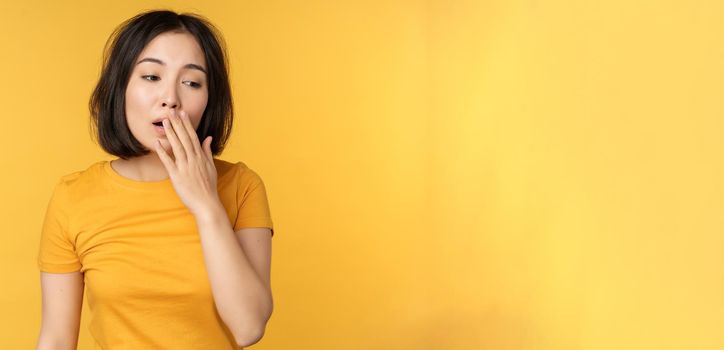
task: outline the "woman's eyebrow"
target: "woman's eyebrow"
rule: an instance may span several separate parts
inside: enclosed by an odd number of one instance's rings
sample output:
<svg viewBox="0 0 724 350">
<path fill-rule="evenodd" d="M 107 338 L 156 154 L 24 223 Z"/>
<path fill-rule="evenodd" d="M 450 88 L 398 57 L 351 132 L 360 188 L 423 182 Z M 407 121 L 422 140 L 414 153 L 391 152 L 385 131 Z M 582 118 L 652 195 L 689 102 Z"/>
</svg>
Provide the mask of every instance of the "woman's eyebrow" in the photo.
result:
<svg viewBox="0 0 724 350">
<path fill-rule="evenodd" d="M 146 57 L 138 61 L 136 64 L 139 64 L 143 62 L 152 62 L 157 63 L 163 65 L 165 65 L 165 63 L 159 59 L 150 57 Z M 204 72 L 206 74 L 208 74 L 205 69 L 201 66 L 196 64 L 190 63 L 188 63 L 181 68 L 194 69 Z"/>
</svg>

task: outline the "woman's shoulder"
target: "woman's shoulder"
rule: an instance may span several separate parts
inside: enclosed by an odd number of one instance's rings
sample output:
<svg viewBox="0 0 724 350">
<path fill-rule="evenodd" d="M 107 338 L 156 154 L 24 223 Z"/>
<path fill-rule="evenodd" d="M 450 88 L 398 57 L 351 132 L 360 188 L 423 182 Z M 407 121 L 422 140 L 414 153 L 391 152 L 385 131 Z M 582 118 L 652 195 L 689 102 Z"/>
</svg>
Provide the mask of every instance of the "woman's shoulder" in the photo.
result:
<svg viewBox="0 0 724 350">
<path fill-rule="evenodd" d="M 92 163 L 84 169 L 77 170 L 61 175 L 59 181 L 60 182 L 67 186 L 72 186 L 82 182 L 95 179 L 99 177 L 100 173 L 103 169 L 103 164 L 109 161 L 102 160 Z"/>
<path fill-rule="evenodd" d="M 80 185 L 85 183 L 97 181 L 100 177 L 101 173 L 103 170 L 103 164 L 108 161 L 103 160 L 92 163 L 84 169 L 76 170 L 61 175 L 58 181 L 58 185 L 61 185 L 65 187 L 76 187 Z"/>
<path fill-rule="evenodd" d="M 98 178 L 99 171 L 102 170 L 103 161 L 98 161 L 89 165 L 84 169 L 77 170 L 65 173 L 59 176 L 56 181 L 54 191 L 54 196 L 71 203 L 78 199 L 77 194 L 89 188 L 94 188 L 93 182 Z"/>
<path fill-rule="evenodd" d="M 238 189 L 242 190 L 246 188 L 254 188 L 264 181 L 263 180 L 257 171 L 256 171 L 246 162 L 238 160 L 233 162 L 217 159 L 215 159 L 215 164 L 220 185 L 221 184 L 233 184 Z"/>
<path fill-rule="evenodd" d="M 214 164 L 218 175 L 221 175 L 229 171 L 234 169 L 236 167 L 236 163 L 221 159 L 217 158 L 213 158 Z"/>
<path fill-rule="evenodd" d="M 236 178 L 243 177 L 245 173 L 254 172 L 248 166 L 245 162 L 237 160 L 238 161 L 230 161 L 214 158 L 214 164 L 217 171 L 217 175 L 219 179 L 224 179 L 228 178 L 231 180 Z"/>
</svg>

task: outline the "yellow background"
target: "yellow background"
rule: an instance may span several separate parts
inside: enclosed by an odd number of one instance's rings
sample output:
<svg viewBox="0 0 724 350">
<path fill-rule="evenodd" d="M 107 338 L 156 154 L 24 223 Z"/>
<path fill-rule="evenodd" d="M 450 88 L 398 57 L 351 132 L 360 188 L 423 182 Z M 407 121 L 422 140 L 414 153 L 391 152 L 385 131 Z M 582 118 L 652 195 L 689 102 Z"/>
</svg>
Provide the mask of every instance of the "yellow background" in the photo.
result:
<svg viewBox="0 0 724 350">
<path fill-rule="evenodd" d="M 113 27 L 142 10 L 162 7 L 204 14 L 223 31 L 228 44 L 237 117 L 231 142 L 221 159 L 242 160 L 259 172 L 267 185 L 276 234 L 273 240 L 272 281 L 276 306 L 264 337 L 255 349 L 724 349 L 724 189 L 723 180 L 724 5 L 717 1 L 381 1 L 304 1 L 3 2 L 0 6 L 0 101 L 2 120 L 2 277 L 0 336 L 2 349 L 31 349 L 36 343 L 40 322 L 40 284 L 35 260 L 42 218 L 53 184 L 60 176 L 110 157 L 89 139 L 87 101 L 99 73 L 102 48 Z M 91 349 L 85 307 L 78 349 Z"/>
</svg>

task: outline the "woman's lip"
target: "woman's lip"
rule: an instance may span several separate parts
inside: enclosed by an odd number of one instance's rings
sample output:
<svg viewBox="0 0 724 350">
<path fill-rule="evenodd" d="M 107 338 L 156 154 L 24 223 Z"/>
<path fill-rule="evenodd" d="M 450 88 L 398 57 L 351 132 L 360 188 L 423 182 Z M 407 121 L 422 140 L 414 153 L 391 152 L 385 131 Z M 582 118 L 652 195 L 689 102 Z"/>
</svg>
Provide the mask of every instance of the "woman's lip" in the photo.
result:
<svg viewBox="0 0 724 350">
<path fill-rule="evenodd" d="M 152 125 L 157 132 L 159 134 L 164 136 L 166 135 L 165 130 L 166 129 L 162 126 L 157 126 L 152 124 Z"/>
</svg>

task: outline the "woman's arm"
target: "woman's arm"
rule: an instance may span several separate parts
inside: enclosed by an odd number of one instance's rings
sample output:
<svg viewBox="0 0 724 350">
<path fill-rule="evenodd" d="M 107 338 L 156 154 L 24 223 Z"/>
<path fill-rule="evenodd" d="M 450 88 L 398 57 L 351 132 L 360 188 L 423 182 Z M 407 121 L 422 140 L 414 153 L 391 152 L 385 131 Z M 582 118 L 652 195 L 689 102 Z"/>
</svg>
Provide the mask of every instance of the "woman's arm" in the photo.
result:
<svg viewBox="0 0 724 350">
<path fill-rule="evenodd" d="M 198 227 L 205 265 L 209 278 L 215 305 L 220 316 L 233 334 L 238 345 L 242 348 L 256 343 L 263 336 L 266 324 L 273 310 L 273 304 L 269 279 L 260 275 L 268 275 L 268 269 L 263 267 L 270 259 L 270 241 L 271 231 L 261 233 L 267 234 L 266 243 L 261 242 L 252 246 L 256 251 L 252 254 L 254 262 L 250 262 L 249 258 L 237 238 L 218 193 L 217 179 L 218 177 L 211 148 L 211 137 L 206 137 L 202 146 L 187 113 L 181 111 L 178 117 L 173 108 L 169 118 L 163 121 L 168 140 L 171 144 L 174 158 L 171 158 L 158 139 L 155 148 L 167 171 L 179 198 L 194 216 Z M 264 271 L 255 271 L 255 266 L 262 266 Z"/>
<path fill-rule="evenodd" d="M 259 251 L 245 252 L 236 235 L 222 206 L 220 206 L 209 214 L 196 217 L 206 267 L 209 277 L 215 304 L 221 318 L 233 333 L 239 346 L 246 347 L 255 344 L 263 337 L 266 325 L 273 310 L 273 302 L 269 280 L 269 266 L 271 237 L 269 228 L 249 229 L 259 234 L 259 243 L 249 247 Z M 266 236 L 265 242 L 261 238 L 265 232 Z M 260 267 L 259 272 L 254 268 Z"/>
<path fill-rule="evenodd" d="M 49 273 L 41 271 L 42 309 L 42 319 L 40 333 L 36 350 L 57 349 L 76 349 L 77 345 L 84 289 L 84 281 L 82 272 L 60 273 Z"/>
</svg>

